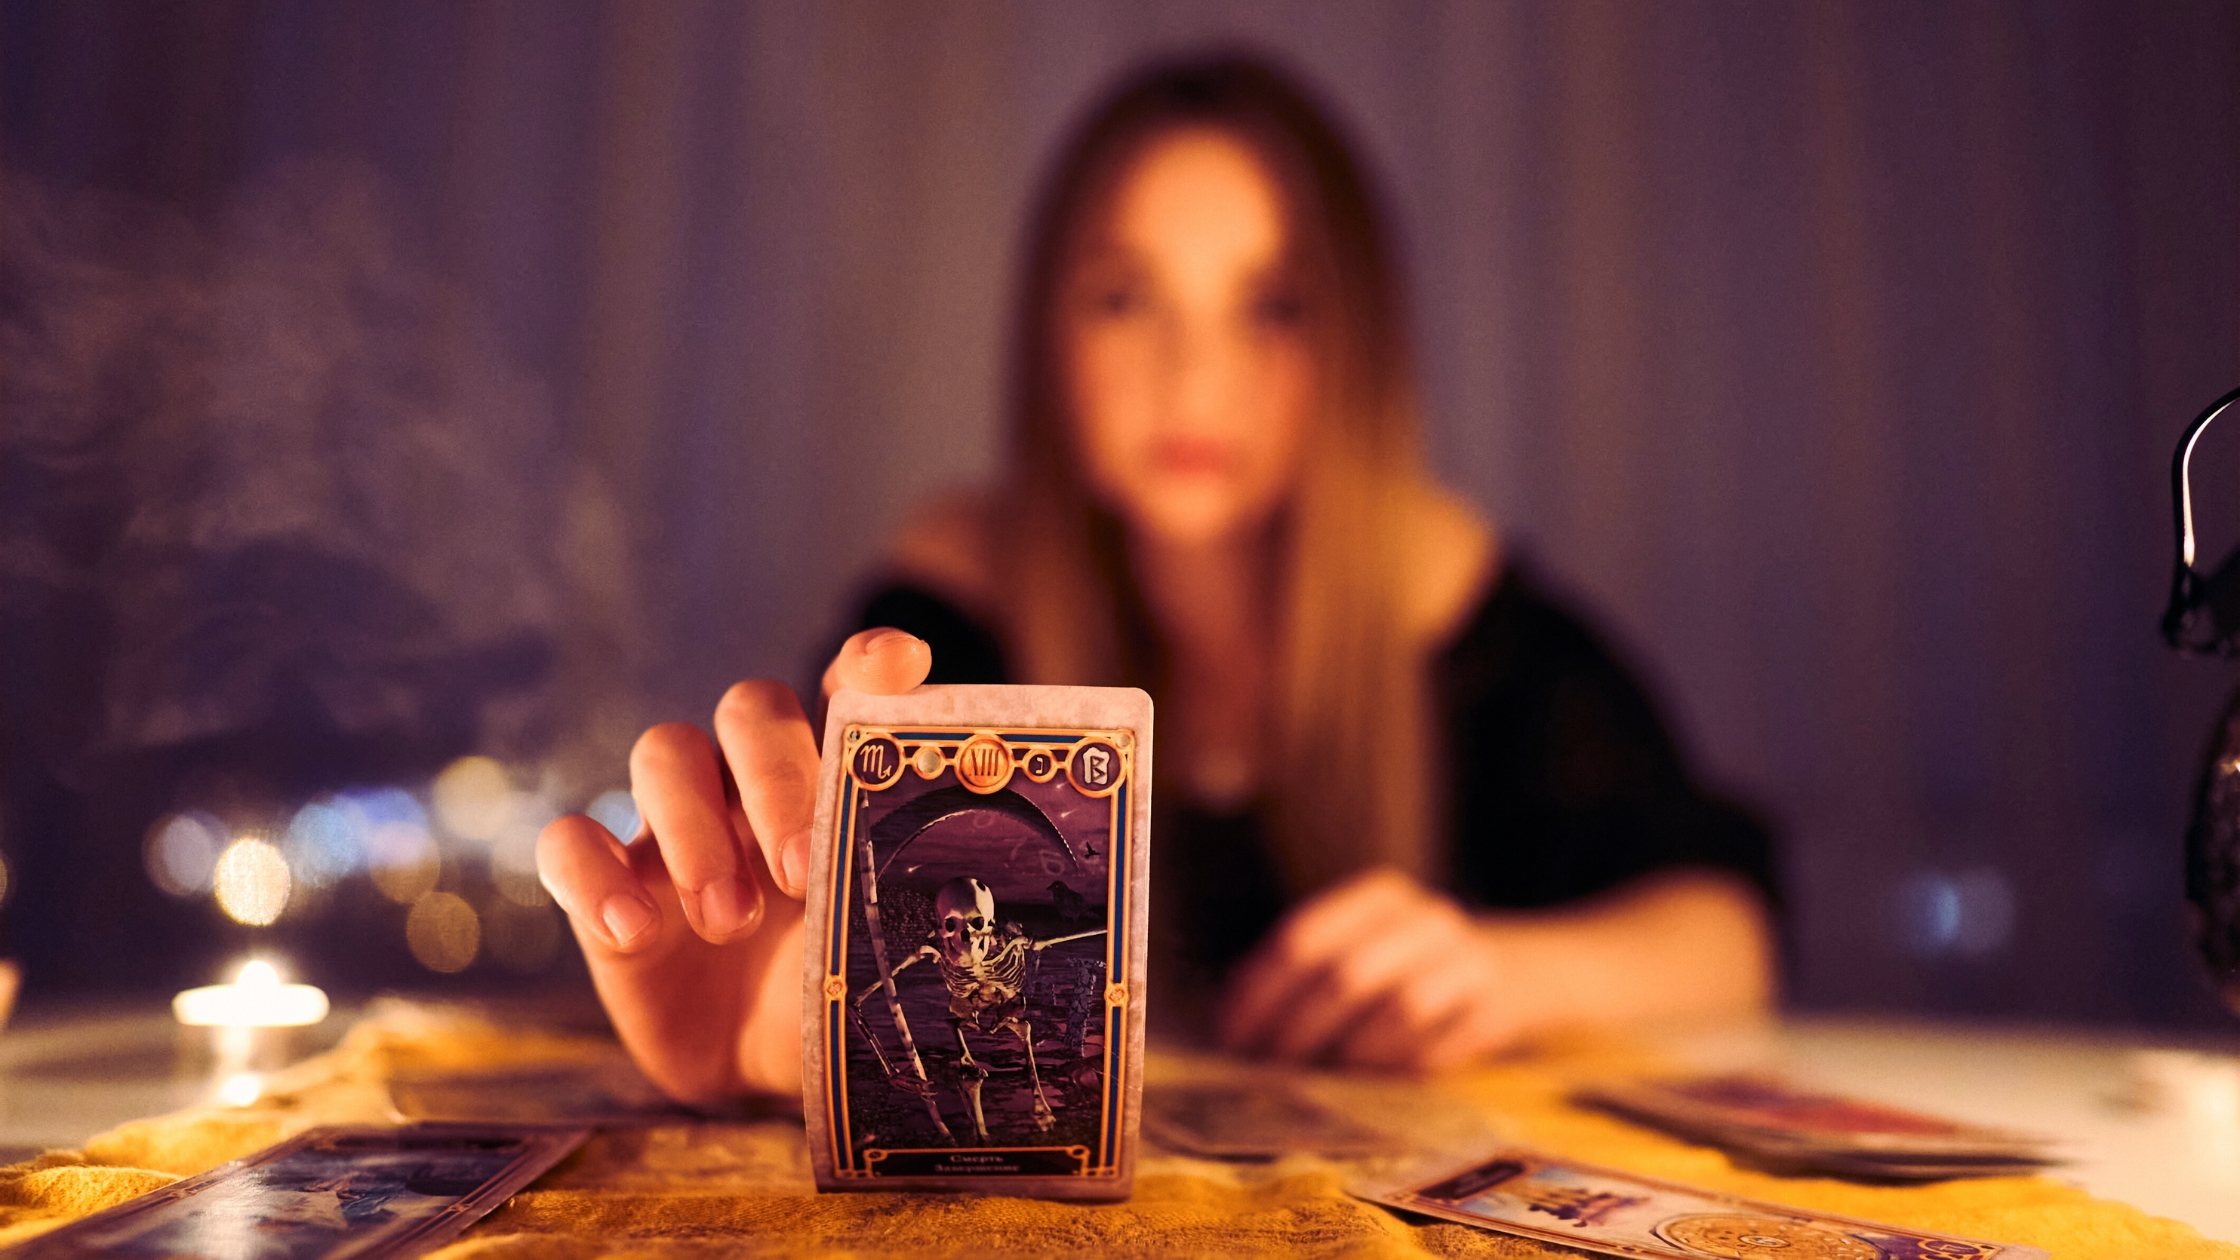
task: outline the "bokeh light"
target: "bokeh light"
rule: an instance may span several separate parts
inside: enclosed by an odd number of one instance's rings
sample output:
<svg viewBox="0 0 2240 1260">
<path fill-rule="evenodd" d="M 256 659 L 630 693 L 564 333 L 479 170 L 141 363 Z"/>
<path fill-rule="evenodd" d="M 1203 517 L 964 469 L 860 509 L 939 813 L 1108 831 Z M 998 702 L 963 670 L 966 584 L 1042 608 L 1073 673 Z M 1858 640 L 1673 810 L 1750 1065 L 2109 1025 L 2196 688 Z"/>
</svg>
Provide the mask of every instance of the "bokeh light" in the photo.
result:
<svg viewBox="0 0 2240 1260">
<path fill-rule="evenodd" d="M 627 843 L 634 838 L 640 824 L 640 815 L 633 796 L 626 790 L 616 789 L 600 794 L 587 806 L 585 813 L 617 837 Z"/>
<path fill-rule="evenodd" d="M 492 884 L 505 900 L 524 907 L 536 907 L 549 903 L 549 897 L 538 876 L 536 864 L 536 843 L 540 829 L 526 826 L 510 826 L 492 845 L 489 857 Z"/>
<path fill-rule="evenodd" d="M 291 889 L 289 866 L 279 849 L 265 840 L 251 837 L 236 840 L 219 855 L 213 869 L 212 884 L 218 905 L 227 916 L 244 925 L 263 926 L 275 922 L 287 906 Z"/>
<path fill-rule="evenodd" d="M 354 829 L 362 836 L 385 824 L 404 823 L 425 830 L 428 824 L 427 809 L 409 792 L 396 786 L 372 789 L 353 789 L 339 794 L 333 803 L 351 818 Z"/>
<path fill-rule="evenodd" d="M 1899 884 L 1895 920 L 1898 942 L 1910 953 L 1924 958 L 1948 954 L 1979 958 L 2002 951 L 2012 938 L 2017 909 L 2013 886 L 2004 873 L 1996 868 L 1981 866 L 1954 873 L 1928 869 L 1914 871 Z"/>
<path fill-rule="evenodd" d="M 501 896 L 489 900 L 483 915 L 483 936 L 490 958 L 509 970 L 523 974 L 542 972 L 558 957 L 563 938 L 562 920 L 557 909 L 549 905 L 535 906 L 522 905 Z"/>
<path fill-rule="evenodd" d="M 357 818 L 337 804 L 315 802 L 302 807 L 292 819 L 281 844 L 294 876 L 302 883 L 317 888 L 327 887 L 354 872 L 364 861 L 364 844 Z"/>
<path fill-rule="evenodd" d="M 478 913 L 462 898 L 449 892 L 431 891 L 415 900 L 407 916 L 406 933 L 407 944 L 416 959 L 431 970 L 446 974 L 461 971 L 473 962 L 479 950 L 481 933 Z"/>
<path fill-rule="evenodd" d="M 434 889 L 441 871 L 440 858 L 435 843 L 425 827 L 409 821 L 393 821 L 376 826 L 367 837 L 366 847 L 372 880 L 382 895 L 399 904 L 411 904 Z"/>
<path fill-rule="evenodd" d="M 488 842 L 496 839 L 516 814 L 510 777 L 502 764 L 485 756 L 465 756 L 451 763 L 435 779 L 431 792 L 434 816 L 446 831 L 463 839 Z"/>
<path fill-rule="evenodd" d="M 0 903 L 5 903 L 11 886 L 11 873 L 4 856 L 0 856 Z"/>
<path fill-rule="evenodd" d="M 144 847 L 144 863 L 151 881 L 164 892 L 177 897 L 191 897 L 210 892 L 216 863 L 227 842 L 224 827 L 213 817 L 200 811 L 188 811 L 160 818 L 149 830 Z"/>
</svg>

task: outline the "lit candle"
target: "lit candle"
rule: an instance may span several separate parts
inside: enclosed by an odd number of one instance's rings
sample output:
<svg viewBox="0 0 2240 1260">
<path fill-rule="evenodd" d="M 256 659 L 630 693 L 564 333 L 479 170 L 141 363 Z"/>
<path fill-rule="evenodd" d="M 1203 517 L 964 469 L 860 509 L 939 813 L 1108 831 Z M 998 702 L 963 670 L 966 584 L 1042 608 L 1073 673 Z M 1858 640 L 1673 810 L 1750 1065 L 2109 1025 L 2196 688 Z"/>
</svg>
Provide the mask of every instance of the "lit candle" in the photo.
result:
<svg viewBox="0 0 2240 1260">
<path fill-rule="evenodd" d="M 175 996 L 173 1007 L 177 1021 L 186 1028 L 211 1030 L 202 1048 L 211 1056 L 216 1099 L 231 1105 L 246 1106 L 262 1095 L 264 1073 L 279 1067 L 288 1059 L 290 1030 L 320 1023 L 329 1013 L 329 1000 L 321 989 L 307 984 L 283 984 L 276 969 L 267 961 L 253 960 L 243 964 L 233 983 L 191 989 Z"/>
<path fill-rule="evenodd" d="M 328 1015 L 329 1001 L 322 989 L 306 984 L 282 984 L 275 968 L 263 959 L 245 962 L 232 984 L 207 986 L 183 991 L 174 998 L 173 1009 L 178 1021 L 187 1026 L 253 1028 L 302 1027 L 318 1023 Z"/>
</svg>

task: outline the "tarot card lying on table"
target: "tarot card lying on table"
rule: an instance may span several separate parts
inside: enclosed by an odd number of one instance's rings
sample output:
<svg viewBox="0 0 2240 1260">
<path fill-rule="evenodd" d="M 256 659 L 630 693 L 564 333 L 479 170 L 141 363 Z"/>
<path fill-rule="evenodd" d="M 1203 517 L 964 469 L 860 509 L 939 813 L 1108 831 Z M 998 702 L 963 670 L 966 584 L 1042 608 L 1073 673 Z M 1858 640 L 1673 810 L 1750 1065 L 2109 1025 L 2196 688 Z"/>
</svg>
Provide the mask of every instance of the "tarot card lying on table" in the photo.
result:
<svg viewBox="0 0 2240 1260">
<path fill-rule="evenodd" d="M 64 1226 L 8 1253 L 20 1258 L 257 1257 L 261 1260 L 394 1260 L 422 1253 L 448 1241 L 569 1154 L 588 1136 L 588 1130 L 525 1126 L 428 1124 L 393 1128 L 330 1127 L 314 1129 L 273 1147 Z"/>
<path fill-rule="evenodd" d="M 1064 1198 L 1118 1199 L 1131 1190 L 1140 1113 L 1152 740 L 1150 697 L 1134 689 L 925 685 L 903 696 L 835 695 L 828 711 L 807 907 L 803 1035 L 805 1115 L 820 1189 L 961 1189 Z"/>
<path fill-rule="evenodd" d="M 1270 1080 L 1154 1086 L 1146 1094 L 1145 1129 L 1156 1141 L 1174 1151 L 1206 1158 L 1261 1162 L 1295 1154 L 1311 1154 L 1338 1160 L 1388 1154 L 1402 1148 L 1393 1136 L 1361 1123 L 1286 1081 Z"/>
<path fill-rule="evenodd" d="M 1349 1187 L 1355 1195 L 1392 1207 L 1576 1249 L 1615 1256 L 1701 1260 L 1705 1257 L 1811 1257 L 1817 1260 L 2048 1260 L 2039 1248 L 1961 1238 L 1776 1205 L 1560 1159 L 1521 1149 L 1504 1149 L 1461 1167 L 1433 1165 Z"/>
<path fill-rule="evenodd" d="M 1961 1177 L 2028 1175 L 2056 1161 L 2042 1138 L 1907 1111 L 1877 1103 L 1796 1088 L 1775 1078 L 1753 1075 L 1727 1075 L 1677 1079 L 1603 1082 L 1580 1090 L 1579 1100 L 1694 1141 L 1720 1146 L 1739 1162 L 1775 1173 L 1814 1173 L 1882 1181 L 1927 1181 Z"/>
</svg>

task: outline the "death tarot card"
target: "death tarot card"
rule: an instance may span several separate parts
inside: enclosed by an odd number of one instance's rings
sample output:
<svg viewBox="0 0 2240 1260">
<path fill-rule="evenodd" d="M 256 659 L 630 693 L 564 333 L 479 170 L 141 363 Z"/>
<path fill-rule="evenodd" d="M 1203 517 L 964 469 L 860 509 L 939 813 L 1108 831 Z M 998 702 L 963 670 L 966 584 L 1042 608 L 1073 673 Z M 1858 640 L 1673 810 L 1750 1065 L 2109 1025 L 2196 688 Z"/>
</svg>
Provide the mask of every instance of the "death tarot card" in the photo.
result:
<svg viewBox="0 0 2240 1260">
<path fill-rule="evenodd" d="M 805 1108 L 816 1178 L 823 1189 L 954 1188 L 1090 1200 L 1125 1197 L 1131 1185 L 1139 1125 L 1151 782 L 1151 700 L 1133 688 L 926 686 L 900 696 L 835 695 L 828 711 L 806 926 L 803 1044 Z"/>
</svg>

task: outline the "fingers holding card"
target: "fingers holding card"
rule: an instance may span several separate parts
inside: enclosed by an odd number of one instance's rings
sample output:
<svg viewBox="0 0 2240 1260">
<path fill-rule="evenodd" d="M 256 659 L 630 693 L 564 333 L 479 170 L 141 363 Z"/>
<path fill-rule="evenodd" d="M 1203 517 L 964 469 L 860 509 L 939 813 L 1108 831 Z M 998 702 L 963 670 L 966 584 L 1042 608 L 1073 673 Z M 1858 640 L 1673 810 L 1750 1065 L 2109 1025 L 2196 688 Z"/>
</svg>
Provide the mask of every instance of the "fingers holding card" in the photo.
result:
<svg viewBox="0 0 2240 1260">
<path fill-rule="evenodd" d="M 812 1159 L 822 1188 L 970 1188 L 1070 1198 L 1121 1198 L 1132 1182 L 1140 1094 L 1149 812 L 1151 701 L 1133 689 L 947 686 L 882 697 L 844 690 L 831 700 L 810 868 L 804 987 L 803 1074 Z"/>
</svg>

